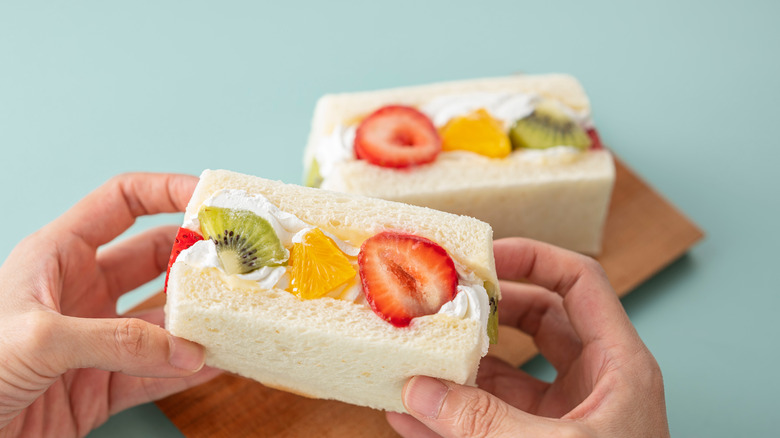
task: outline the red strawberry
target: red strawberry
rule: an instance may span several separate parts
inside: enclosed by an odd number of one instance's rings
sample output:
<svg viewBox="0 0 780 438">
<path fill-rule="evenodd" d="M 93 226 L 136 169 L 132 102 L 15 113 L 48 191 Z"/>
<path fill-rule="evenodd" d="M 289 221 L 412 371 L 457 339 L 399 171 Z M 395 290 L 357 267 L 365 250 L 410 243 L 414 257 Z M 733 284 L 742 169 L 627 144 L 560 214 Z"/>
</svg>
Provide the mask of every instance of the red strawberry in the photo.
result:
<svg viewBox="0 0 780 438">
<path fill-rule="evenodd" d="M 375 313 L 385 320 L 398 327 L 408 326 L 412 318 L 437 313 L 442 305 L 452 300 L 456 296 L 458 281 L 457 274 L 453 261 L 443 248 L 430 240 L 418 236 L 390 231 L 385 231 L 370 238 L 364 242 L 358 255 L 359 271 L 366 299 Z"/>
<path fill-rule="evenodd" d="M 586 131 L 587 135 L 591 138 L 591 143 L 590 150 L 598 150 L 605 149 L 601 141 L 598 133 L 595 128 L 588 128 Z"/>
<path fill-rule="evenodd" d="M 354 144 L 356 156 L 378 166 L 399 168 L 432 162 L 441 150 L 441 139 L 431 120 L 424 114 L 412 107 L 396 105 L 391 105 L 380 108 L 363 120 L 357 129 Z"/>
<path fill-rule="evenodd" d="M 181 227 L 180 227 L 174 242 L 167 269 L 164 289 L 167 293 L 168 276 L 169 276 L 171 267 L 180 253 L 184 250 L 190 247 L 195 243 L 204 239 L 201 235 L 194 231 Z"/>
</svg>

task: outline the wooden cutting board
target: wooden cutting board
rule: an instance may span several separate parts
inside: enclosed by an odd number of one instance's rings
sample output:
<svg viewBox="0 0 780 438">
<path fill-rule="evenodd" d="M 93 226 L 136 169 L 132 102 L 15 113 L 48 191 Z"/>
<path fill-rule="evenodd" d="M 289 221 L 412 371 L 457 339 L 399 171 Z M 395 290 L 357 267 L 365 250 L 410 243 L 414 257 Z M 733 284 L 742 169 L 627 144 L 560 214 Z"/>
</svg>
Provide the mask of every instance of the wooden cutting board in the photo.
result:
<svg viewBox="0 0 780 438">
<path fill-rule="evenodd" d="M 268 388 L 252 380 L 225 374 L 205 384 L 159 401 L 157 405 L 186 437 L 283 437 L 393 437 L 397 436 L 387 424 L 382 412 L 333 401 L 313 400 Z M 704 236 L 701 230 L 621 162 L 616 159 L 616 180 L 605 230 L 603 254 L 598 257 L 618 294 L 623 296 L 686 252 L 692 245 Z M 536 355 L 537 351 L 529 337 L 515 329 L 501 326 L 498 345 L 491 347 L 490 353 L 518 366 Z M 159 294 L 136 307 L 133 311 L 164 305 L 165 296 Z"/>
</svg>

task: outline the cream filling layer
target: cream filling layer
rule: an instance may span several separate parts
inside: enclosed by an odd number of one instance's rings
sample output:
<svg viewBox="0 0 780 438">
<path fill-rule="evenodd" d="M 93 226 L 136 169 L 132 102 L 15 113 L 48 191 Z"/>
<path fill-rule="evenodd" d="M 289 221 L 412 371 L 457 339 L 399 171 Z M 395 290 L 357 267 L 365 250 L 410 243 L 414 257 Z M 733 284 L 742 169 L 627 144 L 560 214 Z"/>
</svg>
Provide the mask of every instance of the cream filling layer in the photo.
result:
<svg viewBox="0 0 780 438">
<path fill-rule="evenodd" d="M 455 117 L 464 116 L 482 107 L 503 124 L 504 129 L 508 132 L 514 122 L 530 115 L 541 98 L 536 94 L 513 93 L 498 93 L 478 92 L 440 96 L 428 102 L 419 109 L 432 120 L 436 127 L 440 128 Z M 327 179 L 340 163 L 358 159 L 354 153 L 354 142 L 357 125 L 349 125 L 337 124 L 331 132 L 323 136 L 315 143 L 313 156 L 319 167 L 319 172 L 323 180 L 323 188 L 327 188 Z M 515 150 L 510 155 L 510 159 L 533 162 L 538 165 L 552 165 L 570 162 L 581 154 L 581 150 L 565 145 L 537 150 Z M 585 127 L 593 127 L 589 112 L 577 112 L 560 103 L 560 109 Z M 439 157 L 444 158 L 451 154 L 463 154 L 474 155 L 470 152 L 452 151 L 443 151 Z"/>
</svg>

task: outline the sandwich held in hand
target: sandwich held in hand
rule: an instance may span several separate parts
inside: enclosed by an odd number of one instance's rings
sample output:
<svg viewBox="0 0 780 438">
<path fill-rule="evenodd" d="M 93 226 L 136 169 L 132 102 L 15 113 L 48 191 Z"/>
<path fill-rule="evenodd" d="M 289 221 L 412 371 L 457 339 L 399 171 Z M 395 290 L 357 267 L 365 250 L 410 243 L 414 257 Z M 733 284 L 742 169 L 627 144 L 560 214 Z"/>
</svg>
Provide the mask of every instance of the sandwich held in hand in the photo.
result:
<svg viewBox="0 0 780 438">
<path fill-rule="evenodd" d="M 306 185 L 414 204 L 478 218 L 492 225 L 496 237 L 523 236 L 542 240 L 577 251 L 593 254 L 600 253 L 603 227 L 614 181 L 614 166 L 611 154 L 603 146 L 592 121 L 589 101 L 578 81 L 569 75 L 549 74 L 470 80 L 366 92 L 325 95 L 317 102 L 305 155 Z"/>
<path fill-rule="evenodd" d="M 497 334 L 497 303 L 500 298 L 492 251 L 492 229 L 477 219 L 389 201 L 292 185 L 222 170 L 204 171 L 190 201 L 172 251 L 167 279 L 166 328 L 174 334 L 206 346 L 206 364 L 258 380 L 266 385 L 310 397 L 331 399 L 403 413 L 402 387 L 411 376 L 424 375 L 474 385 L 478 364 Z"/>
</svg>

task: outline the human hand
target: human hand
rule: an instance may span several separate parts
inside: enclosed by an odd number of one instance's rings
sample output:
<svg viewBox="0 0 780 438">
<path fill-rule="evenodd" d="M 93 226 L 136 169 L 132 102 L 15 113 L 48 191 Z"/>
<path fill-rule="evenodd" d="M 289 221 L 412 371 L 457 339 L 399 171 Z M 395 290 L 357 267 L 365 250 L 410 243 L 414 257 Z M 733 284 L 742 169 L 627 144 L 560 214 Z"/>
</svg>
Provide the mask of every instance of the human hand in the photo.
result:
<svg viewBox="0 0 780 438">
<path fill-rule="evenodd" d="M 198 179 L 185 175 L 127 174 L 114 178 L 84 198 L 62 216 L 18 244 L 0 268 L 0 425 L 0 436 L 83 436 L 106 420 L 110 415 L 132 406 L 161 398 L 205 382 L 220 372 L 203 366 L 204 352 L 202 346 L 173 336 L 158 326 L 164 320 L 161 308 L 138 318 L 118 318 L 115 301 L 123 294 L 155 278 L 166 269 L 177 226 L 157 228 L 104 248 L 99 248 L 129 228 L 140 215 L 183 211 Z"/>
<path fill-rule="evenodd" d="M 528 239 L 510 238 L 496 241 L 494 247 L 498 276 L 501 280 L 502 300 L 499 307 L 499 321 L 530 334 L 541 353 L 557 370 L 557 377 L 550 383 L 541 381 L 494 357 L 485 357 L 481 364 L 477 381 L 479 388 L 468 387 L 427 377 L 413 377 L 404 388 L 404 403 L 410 414 L 388 413 L 388 420 L 393 428 L 405 437 L 516 437 L 561 436 L 584 437 L 669 437 L 660 368 L 632 326 L 602 268 L 591 258 Z"/>
</svg>

